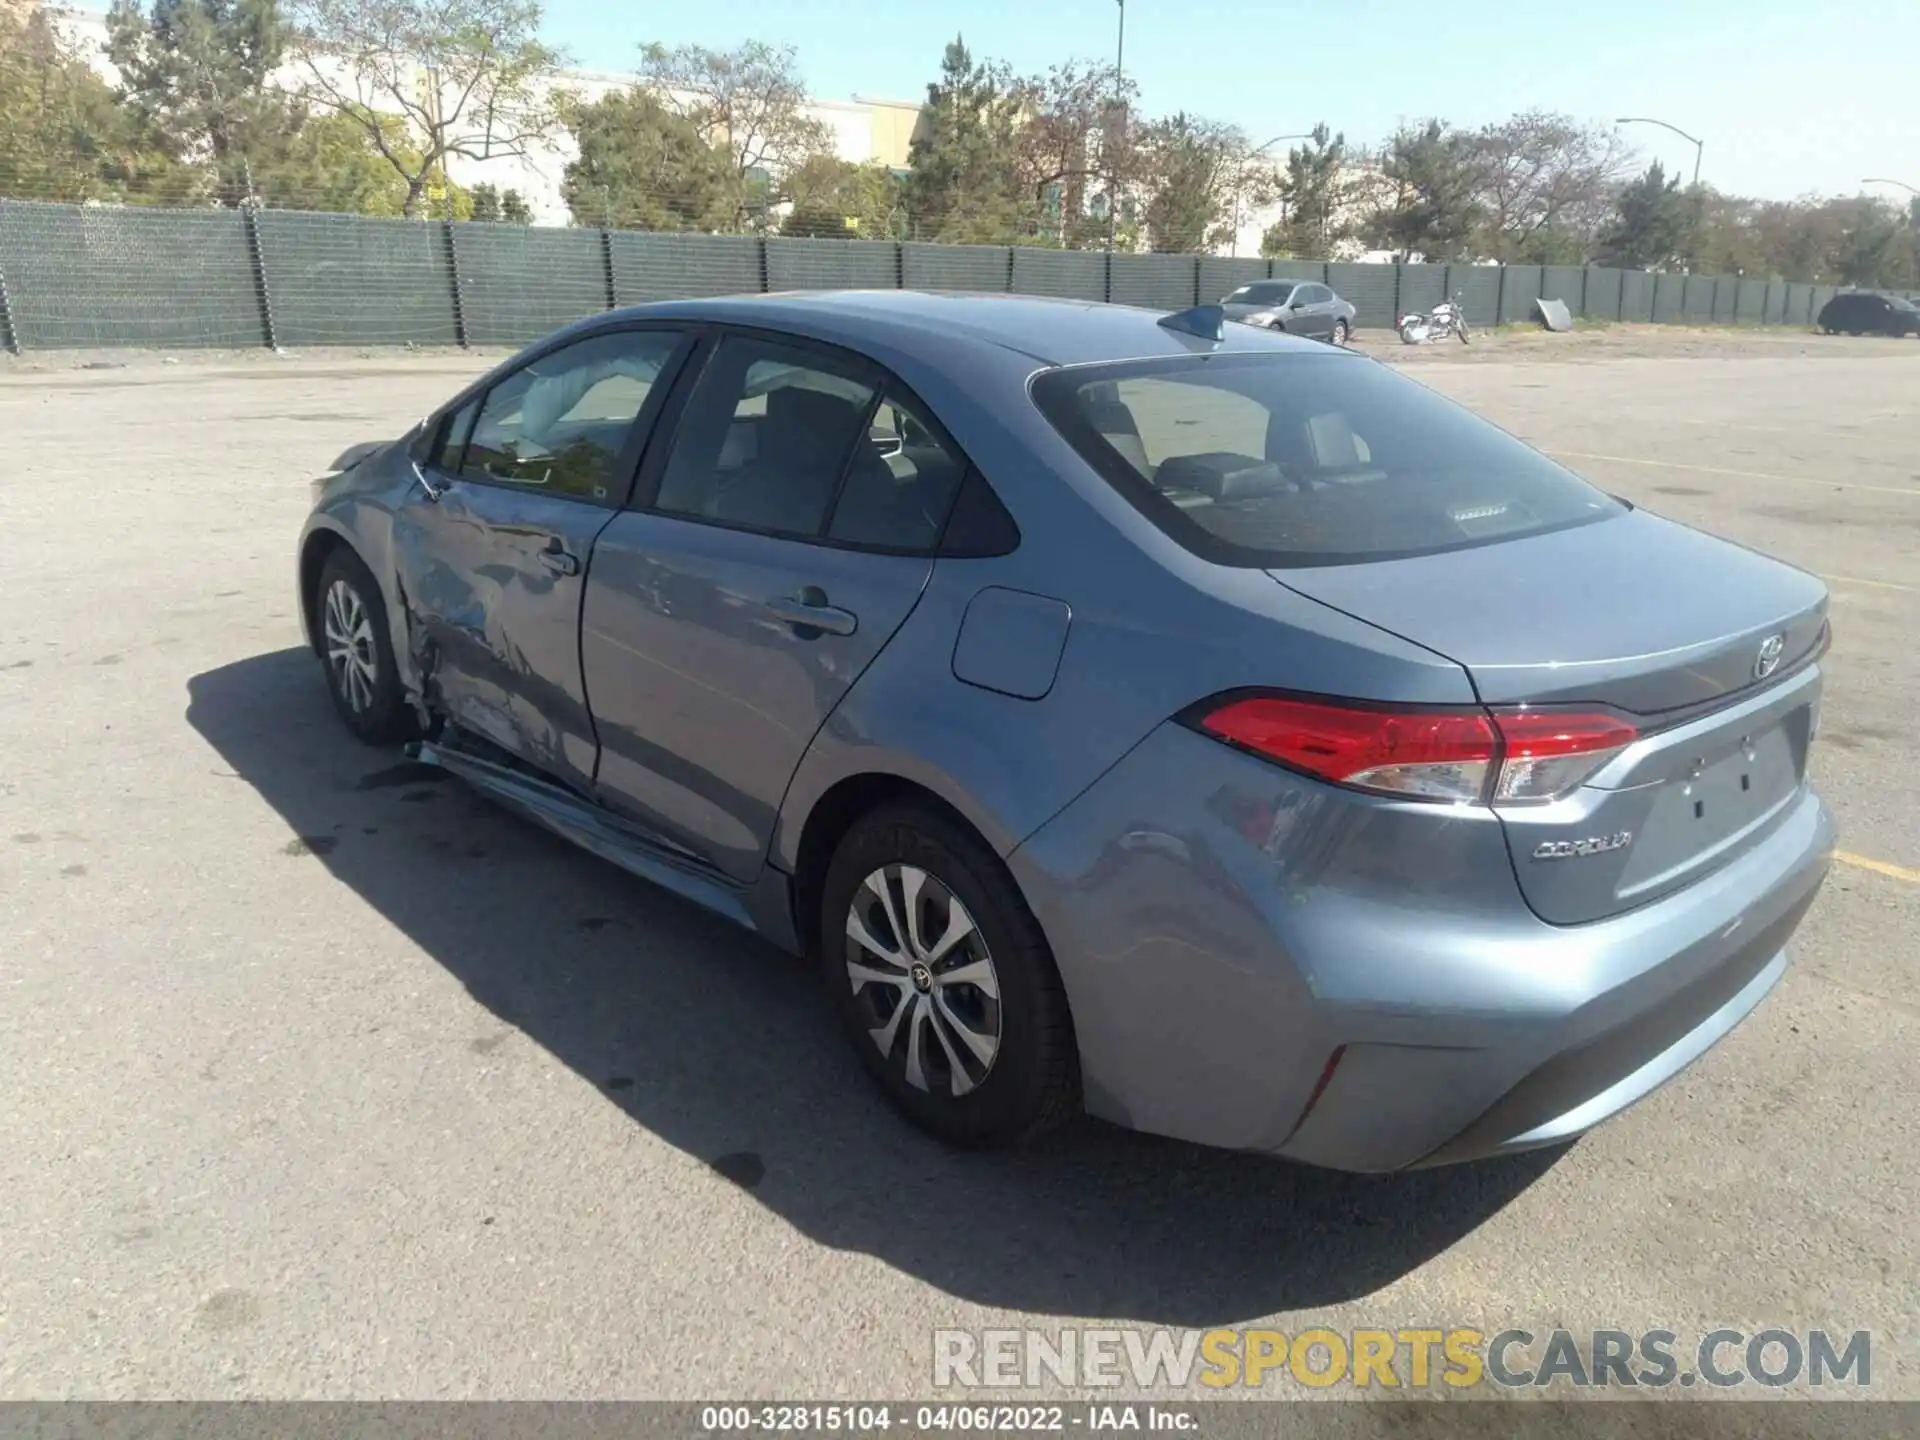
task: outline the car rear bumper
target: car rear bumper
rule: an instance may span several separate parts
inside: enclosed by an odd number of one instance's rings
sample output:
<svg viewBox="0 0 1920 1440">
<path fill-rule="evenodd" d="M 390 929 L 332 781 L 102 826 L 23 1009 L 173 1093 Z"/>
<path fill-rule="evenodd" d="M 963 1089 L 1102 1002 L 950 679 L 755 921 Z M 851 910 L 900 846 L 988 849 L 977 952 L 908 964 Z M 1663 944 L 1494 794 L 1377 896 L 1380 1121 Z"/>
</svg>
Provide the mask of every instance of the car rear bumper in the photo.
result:
<svg viewBox="0 0 1920 1440">
<path fill-rule="evenodd" d="M 1052 942 L 1073 1008 L 1090 1110 L 1135 1128 L 1342 1169 L 1385 1172 L 1549 1145 L 1584 1132 L 1671 1079 L 1748 1015 L 1784 972 L 1786 943 L 1816 895 L 1830 861 L 1835 832 L 1822 802 L 1805 788 L 1763 841 L 1683 891 L 1609 919 L 1577 926 L 1549 926 L 1525 906 L 1493 813 L 1369 799 L 1319 785 L 1169 724 L 1010 856 L 1017 877 Z"/>
</svg>

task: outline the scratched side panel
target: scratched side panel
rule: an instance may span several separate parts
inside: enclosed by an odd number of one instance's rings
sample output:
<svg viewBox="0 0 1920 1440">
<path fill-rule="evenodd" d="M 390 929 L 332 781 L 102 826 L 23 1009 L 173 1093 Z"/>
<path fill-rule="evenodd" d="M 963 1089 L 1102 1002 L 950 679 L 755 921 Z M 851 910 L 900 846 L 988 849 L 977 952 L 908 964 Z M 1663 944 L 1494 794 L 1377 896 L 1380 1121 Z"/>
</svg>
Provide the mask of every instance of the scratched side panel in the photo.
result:
<svg viewBox="0 0 1920 1440">
<path fill-rule="evenodd" d="M 589 504 L 492 486 L 450 485 L 436 505 L 404 507 L 394 523 L 394 555 L 414 624 L 413 645 L 431 707 L 523 759 L 578 786 L 591 786 L 598 749 L 581 674 L 578 633 L 587 558 L 612 512 Z M 576 574 L 557 573 L 541 557 L 555 543 L 582 562 Z"/>
</svg>

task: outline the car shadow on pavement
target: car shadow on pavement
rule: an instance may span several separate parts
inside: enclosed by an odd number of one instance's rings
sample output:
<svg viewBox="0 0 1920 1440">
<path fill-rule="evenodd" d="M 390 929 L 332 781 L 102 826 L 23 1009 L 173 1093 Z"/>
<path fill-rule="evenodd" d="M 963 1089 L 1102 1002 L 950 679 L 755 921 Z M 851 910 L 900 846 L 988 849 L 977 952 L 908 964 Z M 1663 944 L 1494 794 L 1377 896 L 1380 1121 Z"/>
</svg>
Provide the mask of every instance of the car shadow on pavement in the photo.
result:
<svg viewBox="0 0 1920 1440">
<path fill-rule="evenodd" d="M 1548 1169 L 1561 1150 L 1396 1177 L 1348 1176 L 1143 1136 L 1086 1121 L 1019 1154 L 957 1154 L 909 1129 L 872 1090 L 842 1039 L 811 966 L 522 822 L 446 775 L 354 741 L 334 717 L 312 656 L 297 648 L 245 659 L 190 679 L 187 720 L 287 822 L 289 863 L 320 863 L 464 986 L 483 1007 L 586 1079 L 635 1122 L 723 1175 L 817 1243 L 869 1254 L 958 1298 L 1011 1310 L 1187 1326 L 1222 1324 L 1364 1297 L 1413 1269 L 1483 1223 Z M 470 1039 L 476 1066 L 501 1062 L 502 1030 Z"/>
</svg>

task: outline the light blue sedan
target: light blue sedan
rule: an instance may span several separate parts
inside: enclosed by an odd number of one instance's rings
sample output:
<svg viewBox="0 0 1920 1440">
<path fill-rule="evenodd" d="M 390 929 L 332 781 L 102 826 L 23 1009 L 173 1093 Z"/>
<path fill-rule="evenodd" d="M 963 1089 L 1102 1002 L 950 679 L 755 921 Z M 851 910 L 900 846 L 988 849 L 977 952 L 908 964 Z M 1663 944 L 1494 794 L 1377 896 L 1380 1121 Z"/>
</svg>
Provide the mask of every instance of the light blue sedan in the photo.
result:
<svg viewBox="0 0 1920 1440">
<path fill-rule="evenodd" d="M 684 301 L 616 311 L 573 325 L 496 368 L 395 442 L 356 447 L 323 483 L 297 552 L 301 611 L 340 717 L 367 742 L 400 744 L 612 862 L 816 959 L 860 1060 L 907 1116 L 956 1144 L 1015 1143 L 1083 1110 L 1141 1130 L 1378 1172 L 1557 1143 L 1615 1114 L 1681 1070 L 1761 1003 L 1827 870 L 1834 831 L 1806 778 L 1828 640 L 1826 590 L 1808 574 L 1623 504 L 1383 364 L 1312 341 L 1223 321 L 1219 306 L 1174 315 L 1043 299 L 883 292 Z"/>
</svg>

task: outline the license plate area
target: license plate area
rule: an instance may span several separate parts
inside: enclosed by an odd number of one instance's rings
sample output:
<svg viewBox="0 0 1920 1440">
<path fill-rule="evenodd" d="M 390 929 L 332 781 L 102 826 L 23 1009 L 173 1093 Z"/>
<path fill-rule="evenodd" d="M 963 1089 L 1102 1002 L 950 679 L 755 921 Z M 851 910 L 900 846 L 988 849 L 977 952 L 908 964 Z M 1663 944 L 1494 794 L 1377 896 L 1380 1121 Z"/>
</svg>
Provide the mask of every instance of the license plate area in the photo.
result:
<svg viewBox="0 0 1920 1440">
<path fill-rule="evenodd" d="M 1667 887 L 1692 872 L 1712 865 L 1764 827 L 1792 798 L 1801 783 L 1804 743 L 1796 743 L 1793 726 L 1777 720 L 1759 732 L 1719 737 L 1712 748 L 1687 758 L 1659 788 L 1621 877 L 1620 897 L 1628 900 L 1647 890 Z M 1795 712 L 1805 729 L 1806 712 Z"/>
</svg>

